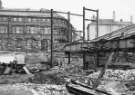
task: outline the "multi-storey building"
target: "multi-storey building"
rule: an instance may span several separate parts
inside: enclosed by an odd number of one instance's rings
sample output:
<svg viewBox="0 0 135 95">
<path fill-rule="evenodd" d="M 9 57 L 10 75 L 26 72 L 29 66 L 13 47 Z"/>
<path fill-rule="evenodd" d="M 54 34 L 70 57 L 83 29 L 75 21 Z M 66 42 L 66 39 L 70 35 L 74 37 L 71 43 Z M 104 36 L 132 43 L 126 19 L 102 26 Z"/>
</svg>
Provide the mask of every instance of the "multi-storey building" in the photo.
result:
<svg viewBox="0 0 135 95">
<path fill-rule="evenodd" d="M 130 21 L 126 22 L 121 19 L 120 21 L 116 21 L 113 19 L 99 19 L 98 29 L 99 31 L 98 32 L 98 36 L 100 36 L 104 35 L 108 33 L 112 33 L 111 32 L 119 29 L 129 25 L 134 24 Z M 97 28 L 97 24 L 94 22 L 93 22 L 89 24 L 87 28 L 87 39 L 89 40 L 94 39 L 97 35 L 96 36 Z"/>
<path fill-rule="evenodd" d="M 0 50 L 20 51 L 28 51 L 32 52 L 33 51 L 46 50 L 48 49 L 50 45 L 51 33 L 51 15 L 50 10 L 43 9 L 41 10 L 19 9 L 0 9 Z M 71 24 L 68 21 L 68 20 L 61 16 L 56 13 L 53 13 L 53 38 L 54 44 L 66 42 L 70 41 L 71 31 L 69 31 L 69 26 L 71 30 L 72 27 L 73 28 Z"/>
</svg>

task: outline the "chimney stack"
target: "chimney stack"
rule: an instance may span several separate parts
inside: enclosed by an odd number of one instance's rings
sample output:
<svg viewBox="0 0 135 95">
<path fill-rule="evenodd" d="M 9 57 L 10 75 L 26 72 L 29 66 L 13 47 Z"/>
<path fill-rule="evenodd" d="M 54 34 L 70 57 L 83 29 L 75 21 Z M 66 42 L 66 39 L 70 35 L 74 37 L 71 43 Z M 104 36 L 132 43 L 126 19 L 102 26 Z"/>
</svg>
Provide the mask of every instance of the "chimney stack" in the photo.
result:
<svg viewBox="0 0 135 95">
<path fill-rule="evenodd" d="M 116 15 L 114 10 L 113 12 L 113 19 L 115 22 L 116 19 Z"/>
</svg>

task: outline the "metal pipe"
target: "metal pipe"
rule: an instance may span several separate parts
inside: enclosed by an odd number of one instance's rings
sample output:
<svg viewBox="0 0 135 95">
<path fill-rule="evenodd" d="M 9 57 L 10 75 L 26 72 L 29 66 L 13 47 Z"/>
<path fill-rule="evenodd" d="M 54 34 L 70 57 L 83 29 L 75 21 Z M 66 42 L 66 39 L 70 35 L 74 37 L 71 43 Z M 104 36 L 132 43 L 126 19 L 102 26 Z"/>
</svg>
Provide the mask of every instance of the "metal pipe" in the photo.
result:
<svg viewBox="0 0 135 95">
<path fill-rule="evenodd" d="M 53 9 L 51 9 L 51 67 L 53 67 Z"/>
<path fill-rule="evenodd" d="M 99 36 L 99 26 L 98 28 L 99 24 L 99 10 L 97 10 L 97 12 L 96 23 L 97 21 L 96 25 L 97 23 L 96 28 L 97 28 L 96 31 L 97 29 L 96 38 Z"/>
<path fill-rule="evenodd" d="M 85 7 L 83 7 L 83 42 L 85 42 Z M 85 64 L 85 54 L 83 52 L 83 68 L 84 70 L 86 65 Z"/>
<path fill-rule="evenodd" d="M 67 15 L 68 17 L 68 30 L 69 34 L 68 32 L 69 43 L 73 42 L 72 41 L 72 32 L 70 28 L 70 13 L 69 11 Z M 70 51 L 68 55 L 68 64 L 70 64 L 70 57 L 71 53 L 70 55 L 71 50 L 71 46 L 70 48 Z"/>
<path fill-rule="evenodd" d="M 68 34 L 69 42 L 73 41 L 72 40 L 72 36 L 70 26 L 70 13 L 69 11 L 67 15 L 68 19 Z"/>
<path fill-rule="evenodd" d="M 85 10 L 96 12 L 99 10 L 96 10 L 85 8 Z"/>
<path fill-rule="evenodd" d="M 11 40 L 10 38 L 11 30 L 12 25 L 11 27 L 11 17 L 9 15 L 8 20 L 8 26 L 6 27 L 8 27 L 7 31 L 8 35 L 6 36 L 8 36 L 7 40 L 8 42 L 7 43 L 7 47 L 5 47 L 9 49 L 9 45 Z"/>
<path fill-rule="evenodd" d="M 95 21 L 97 20 L 89 19 L 84 19 L 87 21 Z"/>
<path fill-rule="evenodd" d="M 81 16 L 82 17 L 84 15 L 75 13 L 70 13 L 70 15 L 75 16 Z M 68 12 L 56 11 L 54 11 L 54 12 L 62 14 L 68 14 Z"/>
<path fill-rule="evenodd" d="M 83 7 L 83 41 L 85 41 L 85 7 Z"/>
</svg>

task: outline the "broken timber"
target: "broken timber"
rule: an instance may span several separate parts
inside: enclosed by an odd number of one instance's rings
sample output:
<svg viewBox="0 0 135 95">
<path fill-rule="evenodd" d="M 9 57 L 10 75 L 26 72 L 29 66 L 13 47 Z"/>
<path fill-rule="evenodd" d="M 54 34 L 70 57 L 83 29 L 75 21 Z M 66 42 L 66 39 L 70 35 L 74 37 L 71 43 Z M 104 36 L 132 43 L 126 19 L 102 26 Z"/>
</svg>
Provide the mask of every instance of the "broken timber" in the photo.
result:
<svg viewBox="0 0 135 95">
<path fill-rule="evenodd" d="M 106 69 L 107 69 L 109 64 L 111 63 L 114 53 L 115 52 L 112 52 L 109 57 L 107 62 L 103 68 L 102 68 L 101 72 L 98 77 L 98 78 L 95 83 L 93 87 L 93 89 L 97 88 L 99 84 L 101 79 L 105 73 Z"/>
<path fill-rule="evenodd" d="M 107 95 L 112 95 L 108 93 L 100 90 L 97 90 L 98 84 L 99 86 L 100 81 L 105 73 L 106 70 L 109 64 L 110 64 L 115 53 L 113 52 L 112 52 L 109 57 L 108 60 L 102 69 L 100 74 L 99 74 L 98 78 L 94 84 L 93 87 L 86 86 L 86 85 L 75 81 L 71 80 L 71 83 L 67 84 L 66 85 L 66 89 L 67 87 L 68 91 L 77 95 L 97 95 L 97 93 L 103 93 Z"/>
<path fill-rule="evenodd" d="M 94 89 L 91 87 L 81 83 L 75 81 L 71 81 L 71 82 L 66 84 L 66 87 L 69 92 L 74 94 L 77 95 L 98 95 L 102 94 L 107 95 L 112 95 L 104 91 L 96 89 Z"/>
</svg>

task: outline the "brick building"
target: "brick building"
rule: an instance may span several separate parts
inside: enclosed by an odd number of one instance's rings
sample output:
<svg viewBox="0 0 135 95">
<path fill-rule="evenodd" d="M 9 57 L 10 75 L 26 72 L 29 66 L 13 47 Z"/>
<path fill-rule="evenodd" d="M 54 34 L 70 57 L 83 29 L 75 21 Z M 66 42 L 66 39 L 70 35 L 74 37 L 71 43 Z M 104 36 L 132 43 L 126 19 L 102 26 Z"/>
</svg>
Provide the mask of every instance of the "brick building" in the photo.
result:
<svg viewBox="0 0 135 95">
<path fill-rule="evenodd" d="M 9 51 L 7 50 L 14 51 L 20 51 L 29 52 L 33 52 L 41 50 L 47 50 L 50 48 L 51 30 L 51 26 L 50 28 L 51 22 L 51 15 L 50 10 L 43 9 L 39 10 L 23 9 L 7 9 L 4 8 L 0 9 L 0 51 Z M 69 30 L 69 26 L 71 30 L 73 28 L 71 24 L 68 21 L 68 20 L 61 16 L 56 13 L 53 13 L 53 25 L 54 47 L 59 44 L 62 43 L 68 42 L 70 39 L 71 34 Z"/>
</svg>

